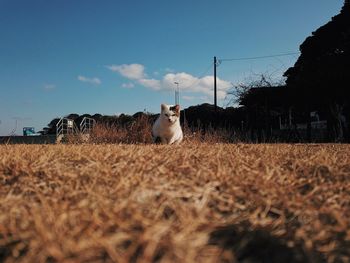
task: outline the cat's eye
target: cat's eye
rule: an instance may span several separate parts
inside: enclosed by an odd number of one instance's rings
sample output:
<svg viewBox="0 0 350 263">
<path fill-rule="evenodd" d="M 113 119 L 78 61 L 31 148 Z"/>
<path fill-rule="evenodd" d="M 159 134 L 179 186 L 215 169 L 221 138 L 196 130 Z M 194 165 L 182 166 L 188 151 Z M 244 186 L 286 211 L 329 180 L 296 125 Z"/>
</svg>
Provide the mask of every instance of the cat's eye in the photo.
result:
<svg viewBox="0 0 350 263">
<path fill-rule="evenodd" d="M 169 114 L 165 114 L 166 117 L 169 117 Z"/>
</svg>

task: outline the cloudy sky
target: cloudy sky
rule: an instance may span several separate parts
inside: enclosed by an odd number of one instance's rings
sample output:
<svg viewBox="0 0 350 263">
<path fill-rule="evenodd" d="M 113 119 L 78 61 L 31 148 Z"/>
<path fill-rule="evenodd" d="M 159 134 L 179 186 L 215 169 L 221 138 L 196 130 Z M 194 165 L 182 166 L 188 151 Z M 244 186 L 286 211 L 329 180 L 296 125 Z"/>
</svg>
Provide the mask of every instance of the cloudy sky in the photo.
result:
<svg viewBox="0 0 350 263">
<path fill-rule="evenodd" d="M 181 106 L 185 107 L 213 101 L 213 56 L 223 60 L 218 69 L 218 97 L 220 106 L 226 106 L 229 99 L 227 92 L 235 85 L 246 82 L 260 74 L 266 74 L 277 80 L 281 79 L 282 73 L 296 61 L 297 55 L 259 59 L 223 61 L 229 59 L 257 57 L 298 51 L 300 44 L 310 33 L 329 20 L 340 11 L 343 0 L 299 0 L 291 1 L 269 0 L 264 1 L 228 0 L 81 0 L 0 0 L 0 135 L 6 135 L 14 131 L 20 135 L 23 126 L 33 126 L 40 131 L 51 119 L 73 113 L 97 113 L 109 115 L 124 113 L 132 114 L 139 111 L 158 112 L 161 103 L 174 103 L 174 81 L 179 83 Z"/>
</svg>

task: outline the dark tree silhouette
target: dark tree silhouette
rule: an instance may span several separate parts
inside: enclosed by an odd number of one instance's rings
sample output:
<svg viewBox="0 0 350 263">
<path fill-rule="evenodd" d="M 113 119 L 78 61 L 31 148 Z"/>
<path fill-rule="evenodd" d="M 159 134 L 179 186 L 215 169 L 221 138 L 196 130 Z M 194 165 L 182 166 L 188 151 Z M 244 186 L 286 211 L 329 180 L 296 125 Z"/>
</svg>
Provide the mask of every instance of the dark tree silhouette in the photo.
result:
<svg viewBox="0 0 350 263">
<path fill-rule="evenodd" d="M 350 84 L 350 5 L 348 0 L 346 0 L 340 13 L 332 18 L 332 20 L 312 33 L 312 35 L 305 40 L 300 47 L 301 54 L 294 66 L 288 69 L 285 73 L 287 86 L 295 90 L 294 95 L 294 103 L 307 112 L 314 110 L 328 111 L 328 121 L 329 131 L 334 133 L 331 135 L 338 140 L 343 140 L 347 132 L 346 130 L 345 119 L 349 119 L 349 98 L 347 90 Z"/>
<path fill-rule="evenodd" d="M 51 135 L 56 134 L 56 124 L 59 122 L 60 118 L 55 118 L 51 120 L 49 124 L 48 123 L 46 128 L 45 126 L 42 131 L 38 132 L 41 133 L 43 135 Z"/>
</svg>

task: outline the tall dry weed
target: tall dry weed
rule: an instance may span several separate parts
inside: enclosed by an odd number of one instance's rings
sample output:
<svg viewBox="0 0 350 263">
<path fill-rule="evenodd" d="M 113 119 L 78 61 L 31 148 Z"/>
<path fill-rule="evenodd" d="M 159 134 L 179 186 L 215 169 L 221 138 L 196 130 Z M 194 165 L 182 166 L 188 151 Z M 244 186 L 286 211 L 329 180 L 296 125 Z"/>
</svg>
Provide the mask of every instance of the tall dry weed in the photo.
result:
<svg viewBox="0 0 350 263">
<path fill-rule="evenodd" d="M 94 128 L 90 136 L 90 142 L 95 143 L 113 143 L 136 144 L 142 144 L 151 143 L 152 141 L 151 133 L 152 121 L 150 117 L 146 115 L 142 115 L 135 120 L 127 125 L 111 124 L 98 123 Z"/>
<path fill-rule="evenodd" d="M 94 128 L 89 141 L 93 143 L 113 143 L 136 144 L 148 144 L 152 143 L 152 139 L 151 132 L 154 119 L 146 115 L 142 115 L 134 121 L 126 126 L 122 126 L 117 124 L 108 124 L 98 123 Z M 211 126 L 204 128 L 200 126 L 196 128 L 189 128 L 186 122 L 183 126 L 184 140 L 185 143 L 200 143 L 204 142 L 209 143 L 236 143 L 242 141 L 240 133 L 234 130 L 222 128 L 214 128 Z M 77 141 L 76 137 L 72 137 L 70 142 Z"/>
</svg>

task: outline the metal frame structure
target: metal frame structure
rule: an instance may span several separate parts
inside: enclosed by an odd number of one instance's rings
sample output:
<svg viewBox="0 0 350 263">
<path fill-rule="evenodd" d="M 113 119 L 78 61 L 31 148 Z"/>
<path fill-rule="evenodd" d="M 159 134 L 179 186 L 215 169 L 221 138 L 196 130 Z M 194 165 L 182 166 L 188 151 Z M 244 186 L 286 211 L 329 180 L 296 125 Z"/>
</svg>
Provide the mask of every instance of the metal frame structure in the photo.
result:
<svg viewBox="0 0 350 263">
<path fill-rule="evenodd" d="M 86 117 L 85 116 L 80 124 L 80 132 L 84 134 L 88 134 L 91 133 L 92 130 L 96 123 L 96 121 L 92 118 Z"/>
<path fill-rule="evenodd" d="M 62 141 L 62 140 L 66 135 L 89 134 L 92 132 L 94 125 L 95 127 L 96 121 L 92 118 L 86 117 L 85 116 L 81 122 L 79 128 L 76 124 L 73 119 L 69 119 L 69 118 L 64 117 L 60 119 L 56 125 L 56 141 L 58 142 Z"/>
<path fill-rule="evenodd" d="M 66 135 L 75 134 L 79 133 L 79 130 L 74 121 L 74 120 L 68 118 L 62 117 L 56 125 L 56 137 L 58 141 L 64 137 Z"/>
</svg>

